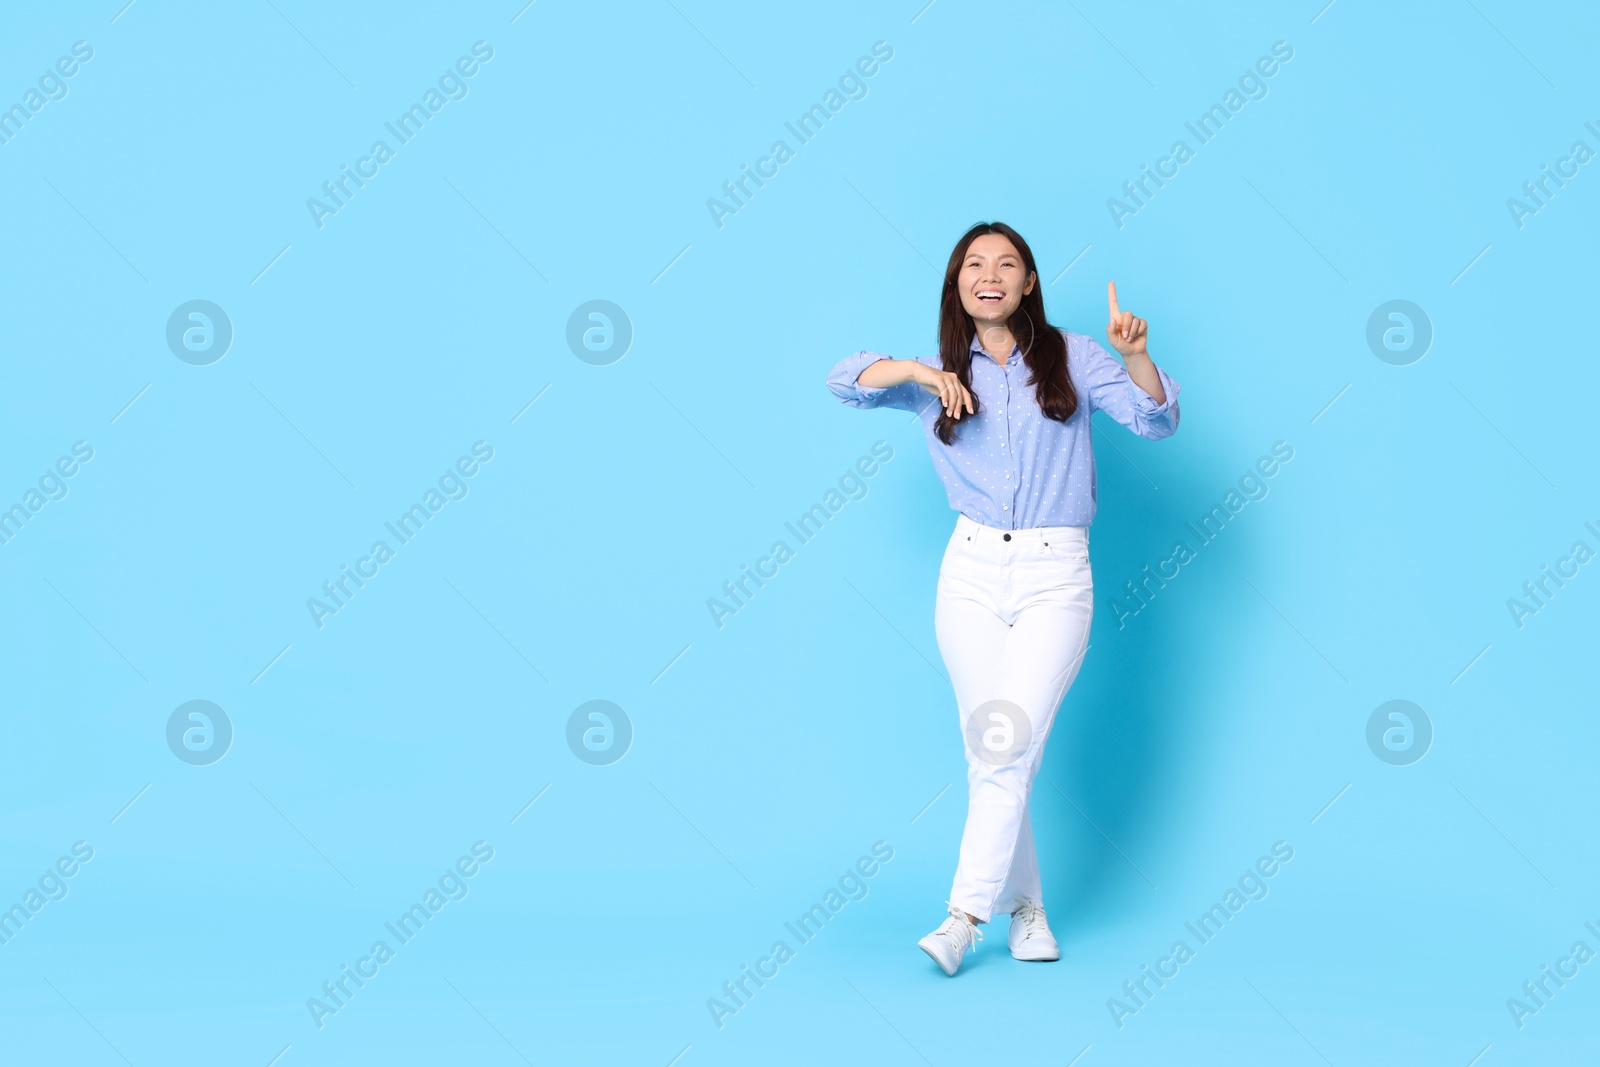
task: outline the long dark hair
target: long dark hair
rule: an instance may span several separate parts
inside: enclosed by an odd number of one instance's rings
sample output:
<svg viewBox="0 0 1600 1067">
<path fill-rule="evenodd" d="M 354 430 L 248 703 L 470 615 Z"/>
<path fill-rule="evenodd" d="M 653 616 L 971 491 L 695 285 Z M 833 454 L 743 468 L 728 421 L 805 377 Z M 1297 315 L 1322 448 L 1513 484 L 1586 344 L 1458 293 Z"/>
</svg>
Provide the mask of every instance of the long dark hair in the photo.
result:
<svg viewBox="0 0 1600 1067">
<path fill-rule="evenodd" d="M 1045 417 L 1065 423 L 1077 409 L 1078 399 L 1068 372 L 1066 338 L 1047 322 L 1033 254 L 1025 240 L 1010 226 L 999 221 L 974 225 L 957 242 L 947 264 L 940 305 L 939 328 L 940 355 L 944 371 L 955 373 L 971 393 L 971 344 L 976 334 L 976 324 L 964 308 L 957 282 L 970 245 L 979 235 L 998 234 L 1007 238 L 1021 254 L 1025 275 L 1035 275 L 1033 291 L 1022 296 L 1019 307 L 1006 322 L 1031 372 L 1027 383 L 1035 386 L 1037 401 Z M 942 442 L 949 446 L 957 419 L 941 412 L 934 429 Z M 974 415 L 981 411 L 981 399 L 973 392 Z"/>
</svg>

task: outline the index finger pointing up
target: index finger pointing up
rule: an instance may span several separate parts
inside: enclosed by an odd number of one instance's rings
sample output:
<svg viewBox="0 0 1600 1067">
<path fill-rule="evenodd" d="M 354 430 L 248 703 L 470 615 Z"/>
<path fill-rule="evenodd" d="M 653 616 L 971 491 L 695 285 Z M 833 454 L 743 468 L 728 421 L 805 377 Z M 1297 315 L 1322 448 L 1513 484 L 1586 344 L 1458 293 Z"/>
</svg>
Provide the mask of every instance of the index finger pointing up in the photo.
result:
<svg viewBox="0 0 1600 1067">
<path fill-rule="evenodd" d="M 1110 314 L 1113 320 L 1120 314 L 1117 297 L 1116 289 L 1114 281 L 1108 281 L 1108 299 Z"/>
</svg>

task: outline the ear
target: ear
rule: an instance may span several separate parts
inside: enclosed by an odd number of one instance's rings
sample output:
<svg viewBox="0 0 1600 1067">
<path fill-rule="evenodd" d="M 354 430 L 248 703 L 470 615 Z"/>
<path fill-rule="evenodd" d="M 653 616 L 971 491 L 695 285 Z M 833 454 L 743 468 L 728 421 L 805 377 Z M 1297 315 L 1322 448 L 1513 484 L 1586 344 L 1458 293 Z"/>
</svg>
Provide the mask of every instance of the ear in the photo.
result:
<svg viewBox="0 0 1600 1067">
<path fill-rule="evenodd" d="M 1024 295 L 1030 295 L 1034 288 L 1037 280 L 1037 276 L 1036 272 L 1030 272 L 1029 276 L 1024 288 Z"/>
</svg>

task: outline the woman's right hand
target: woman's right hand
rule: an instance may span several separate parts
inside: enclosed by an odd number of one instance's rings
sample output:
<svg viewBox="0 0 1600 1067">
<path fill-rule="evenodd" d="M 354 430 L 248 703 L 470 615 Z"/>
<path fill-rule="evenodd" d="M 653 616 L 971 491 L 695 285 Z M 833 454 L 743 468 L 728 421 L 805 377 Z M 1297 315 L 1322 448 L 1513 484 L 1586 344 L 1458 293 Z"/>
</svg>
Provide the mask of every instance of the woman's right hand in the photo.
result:
<svg viewBox="0 0 1600 1067">
<path fill-rule="evenodd" d="M 959 421 L 963 405 L 969 415 L 975 411 L 971 395 L 957 374 L 928 366 L 920 362 L 914 362 L 913 380 L 929 392 L 939 397 L 947 415 Z"/>
</svg>

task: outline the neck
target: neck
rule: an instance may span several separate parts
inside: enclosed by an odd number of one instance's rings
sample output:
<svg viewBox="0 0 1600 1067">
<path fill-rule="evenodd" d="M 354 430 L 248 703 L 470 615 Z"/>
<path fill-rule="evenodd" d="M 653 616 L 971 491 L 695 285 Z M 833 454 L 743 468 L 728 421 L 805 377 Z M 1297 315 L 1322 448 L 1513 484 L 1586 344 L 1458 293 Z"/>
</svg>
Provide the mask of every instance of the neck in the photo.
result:
<svg viewBox="0 0 1600 1067">
<path fill-rule="evenodd" d="M 1015 340 L 1009 328 L 1003 324 L 988 324 L 975 320 L 978 341 L 986 351 L 1004 366 L 1015 345 Z"/>
</svg>

